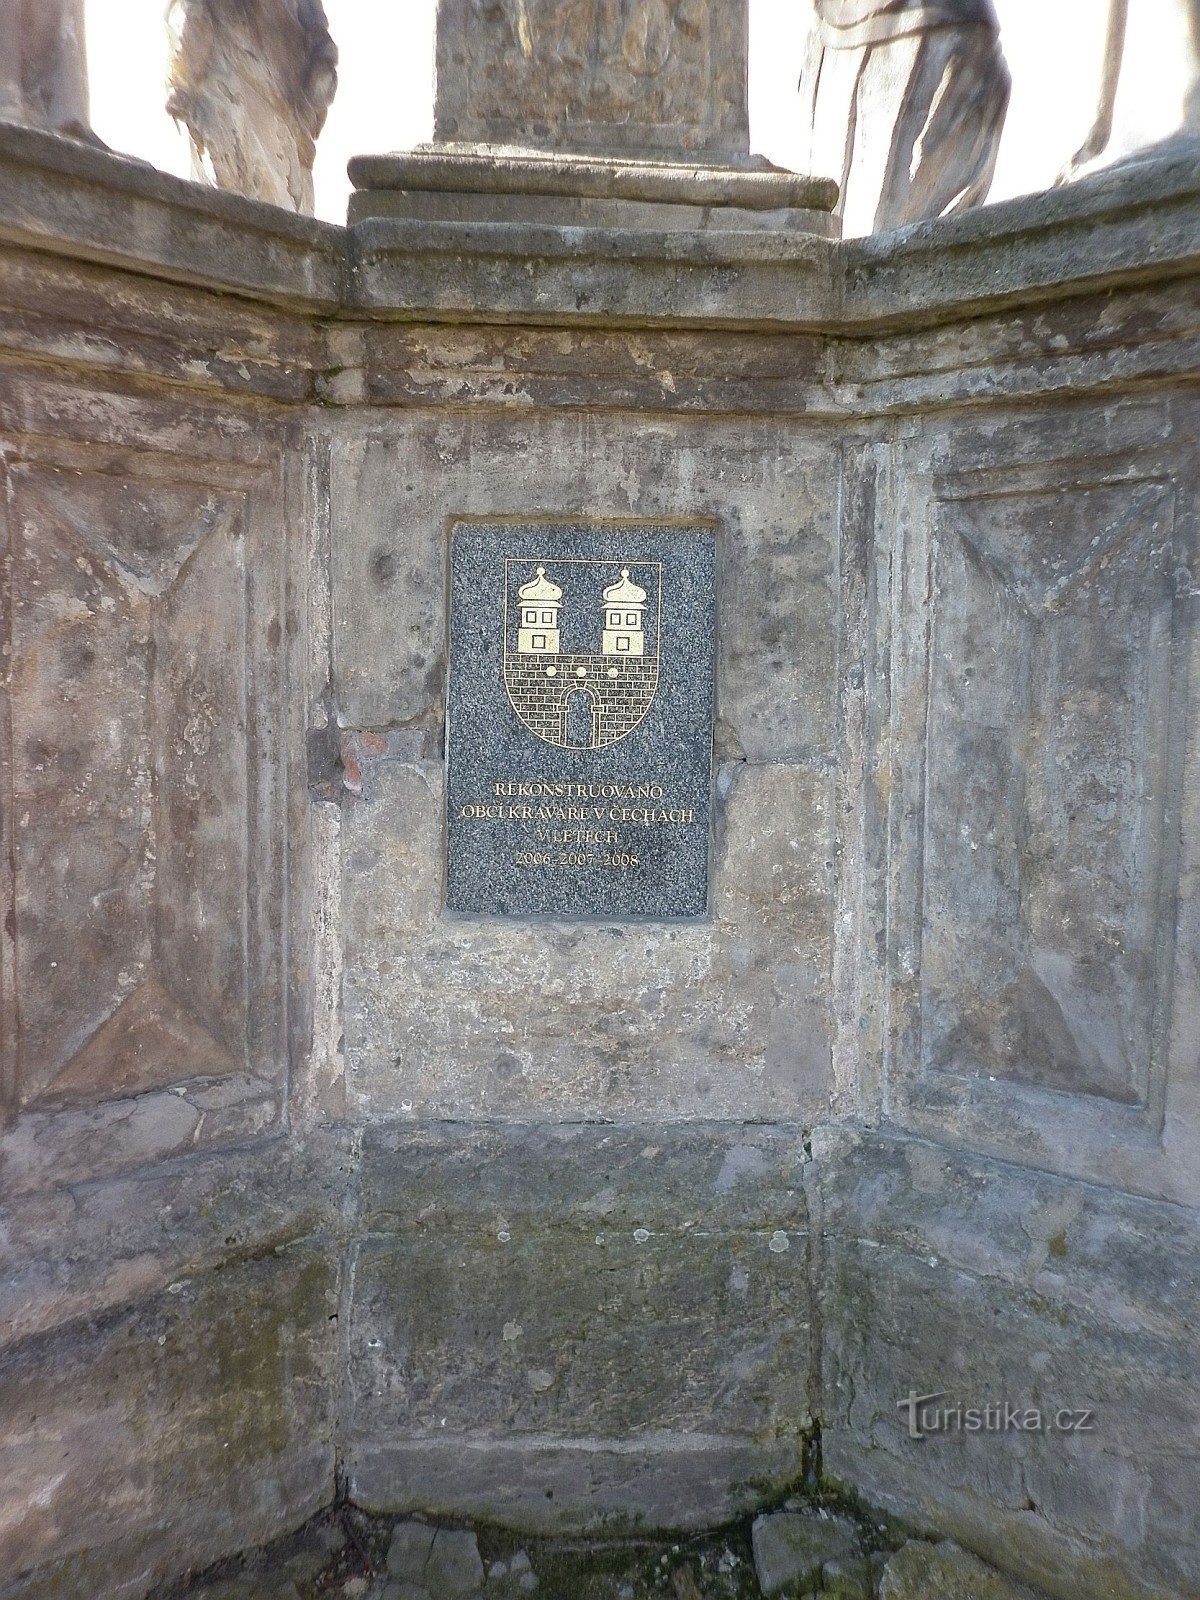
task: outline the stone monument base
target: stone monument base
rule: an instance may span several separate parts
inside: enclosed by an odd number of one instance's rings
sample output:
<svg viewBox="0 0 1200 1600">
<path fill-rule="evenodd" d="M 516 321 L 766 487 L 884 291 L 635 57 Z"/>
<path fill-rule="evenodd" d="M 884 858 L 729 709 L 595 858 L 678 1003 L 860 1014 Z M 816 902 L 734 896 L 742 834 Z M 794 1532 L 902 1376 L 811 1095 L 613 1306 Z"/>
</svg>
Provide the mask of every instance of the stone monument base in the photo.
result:
<svg viewBox="0 0 1200 1600">
<path fill-rule="evenodd" d="M 1193 1316 L 1200 1276 L 1200 554 L 1200 177 L 1166 160 L 876 239 L 836 244 L 807 234 L 370 219 L 340 230 L 33 131 L 0 128 L 0 691 L 0 1600 L 123 1600 L 294 1528 L 333 1503 L 565 1537 L 703 1527 L 779 1504 L 818 1477 L 1060 1599 L 1180 1600 L 1200 1594 L 1200 1361 Z M 628 565 L 668 739 L 686 738 L 708 656 L 657 649 L 650 616 L 715 650 L 708 916 L 647 920 L 466 916 L 448 907 L 447 812 L 459 727 L 455 540 L 463 527 L 524 565 L 504 591 L 476 565 L 478 593 L 499 609 L 545 566 L 572 675 L 605 651 L 598 597 Z M 683 629 L 655 527 L 681 544 L 713 530 L 715 625 Z M 567 581 L 567 540 L 520 544 L 526 528 L 582 530 L 618 572 Z M 490 789 L 561 780 L 530 760 L 475 773 Z M 491 700 L 475 699 L 475 728 L 514 714 L 496 642 Z"/>
<path fill-rule="evenodd" d="M 642 228 L 661 230 L 780 230 L 829 237 L 836 233 L 837 185 L 831 180 L 801 176 L 765 163 L 741 165 L 654 161 L 610 156 L 549 154 L 515 147 L 472 144 L 422 146 L 412 152 L 354 158 L 349 170 L 356 189 L 350 200 L 349 222 L 381 217 L 440 222 L 486 222 L 534 225 Z"/>
</svg>

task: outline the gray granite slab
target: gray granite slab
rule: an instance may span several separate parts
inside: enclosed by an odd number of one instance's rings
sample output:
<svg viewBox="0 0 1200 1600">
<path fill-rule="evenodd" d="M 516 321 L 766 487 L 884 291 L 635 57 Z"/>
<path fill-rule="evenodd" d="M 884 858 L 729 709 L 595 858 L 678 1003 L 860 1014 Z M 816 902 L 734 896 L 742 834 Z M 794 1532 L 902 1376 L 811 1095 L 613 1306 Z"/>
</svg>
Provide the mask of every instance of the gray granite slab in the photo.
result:
<svg viewBox="0 0 1200 1600">
<path fill-rule="evenodd" d="M 708 908 L 715 617 L 715 536 L 710 528 L 659 525 L 463 523 L 452 532 L 450 650 L 447 728 L 447 907 L 457 913 L 625 920 L 699 918 Z"/>
</svg>

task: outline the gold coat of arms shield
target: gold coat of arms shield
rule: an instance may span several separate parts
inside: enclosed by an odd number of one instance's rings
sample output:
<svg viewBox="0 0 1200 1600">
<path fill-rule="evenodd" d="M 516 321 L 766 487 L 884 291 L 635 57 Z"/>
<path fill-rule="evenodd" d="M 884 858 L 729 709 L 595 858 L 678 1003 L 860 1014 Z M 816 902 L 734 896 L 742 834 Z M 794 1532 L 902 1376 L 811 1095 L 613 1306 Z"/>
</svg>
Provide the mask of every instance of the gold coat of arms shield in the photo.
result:
<svg viewBox="0 0 1200 1600">
<path fill-rule="evenodd" d="M 653 702 L 658 688 L 662 621 L 662 564 L 549 558 L 545 560 L 505 560 L 503 680 L 508 700 L 523 726 L 545 743 L 566 749 L 601 749 L 623 740 L 641 723 Z"/>
</svg>

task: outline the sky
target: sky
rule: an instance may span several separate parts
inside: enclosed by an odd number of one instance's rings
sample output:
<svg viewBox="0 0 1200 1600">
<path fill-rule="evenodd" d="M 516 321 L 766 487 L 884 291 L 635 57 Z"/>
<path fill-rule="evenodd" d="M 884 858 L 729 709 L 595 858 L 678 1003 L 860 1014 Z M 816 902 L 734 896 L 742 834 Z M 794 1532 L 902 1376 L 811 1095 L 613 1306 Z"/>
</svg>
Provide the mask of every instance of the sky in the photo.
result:
<svg viewBox="0 0 1200 1600">
<path fill-rule="evenodd" d="M 324 0 L 329 23 L 340 52 L 339 89 L 319 144 L 314 176 L 318 214 L 330 221 L 344 221 L 349 186 L 345 170 L 350 155 L 410 148 L 432 137 L 434 0 Z M 991 199 L 1001 199 L 1047 187 L 1081 142 L 1093 121 L 1108 0 L 995 0 L 1014 88 Z M 165 113 L 166 35 L 163 20 L 167 0 L 86 0 L 93 127 L 110 146 L 185 177 L 190 168 L 187 140 Z M 1112 150 L 1114 156 L 1174 131 L 1190 72 L 1180 0 L 1134 0 Z M 784 168 L 797 165 L 799 144 L 795 93 L 810 14 L 809 0 L 750 0 L 751 51 L 749 87 L 752 147 Z"/>
</svg>

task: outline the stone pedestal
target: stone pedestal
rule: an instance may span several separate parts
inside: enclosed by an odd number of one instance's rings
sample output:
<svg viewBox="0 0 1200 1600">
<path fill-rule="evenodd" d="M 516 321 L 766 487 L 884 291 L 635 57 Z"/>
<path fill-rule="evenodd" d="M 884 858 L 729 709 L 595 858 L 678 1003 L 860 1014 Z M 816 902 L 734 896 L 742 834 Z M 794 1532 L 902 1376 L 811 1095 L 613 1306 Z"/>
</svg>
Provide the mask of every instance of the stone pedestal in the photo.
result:
<svg viewBox="0 0 1200 1600">
<path fill-rule="evenodd" d="M 642 229 L 365 215 L 343 231 L 25 128 L 0 131 L 0 539 L 10 594 L 0 613 L 0 900 L 0 1596 L 128 1597 L 295 1525 L 337 1495 L 378 1510 L 568 1533 L 715 1524 L 786 1498 L 815 1464 L 877 1506 L 980 1552 L 1060 1599 L 1173 1600 L 1199 1592 L 1196 1289 L 1200 1281 L 1200 1022 L 1200 346 L 1195 321 L 1200 184 L 1194 164 L 1167 162 L 855 244 L 778 229 Z M 495 729 L 517 738 L 522 682 L 505 675 L 506 602 L 537 602 L 543 680 L 607 681 L 631 626 L 658 672 L 662 796 L 598 795 L 555 827 L 587 834 L 504 868 L 562 878 L 594 850 L 641 874 L 643 837 L 695 878 L 678 761 L 714 694 L 708 912 L 664 895 L 653 917 L 473 914 L 448 870 L 448 820 L 483 840 L 544 806 L 585 803 L 552 737 L 482 768 Z M 626 206 L 626 156 L 575 160 L 571 194 L 544 151 L 498 197 Z M 953 1431 L 913 1440 L 899 1400 L 913 1388 L 949 1407 L 1041 1406 L 1054 1431 Z M 707 204 L 709 182 L 642 159 L 627 166 L 667 190 L 636 205 Z M 712 545 L 714 628 L 681 583 Z M 469 161 L 422 195 L 488 197 Z M 487 817 L 447 818 L 460 774 Z M 492 541 L 513 572 L 455 563 Z M 638 755 L 600 725 L 596 763 Z"/>
<path fill-rule="evenodd" d="M 747 0 L 439 0 L 435 143 L 403 155 L 358 158 L 352 165 L 351 220 L 374 218 L 676 231 L 706 229 L 832 233 L 837 184 L 785 172 L 750 154 L 747 103 Z"/>
<path fill-rule="evenodd" d="M 756 169 L 586 155 L 552 155 L 483 146 L 432 146 L 402 155 L 354 158 L 349 165 L 356 191 L 350 199 L 350 221 L 384 217 L 440 222 L 476 222 L 606 228 L 783 230 L 829 236 L 835 228 L 832 210 L 837 194 L 837 184 L 768 167 Z"/>
</svg>

